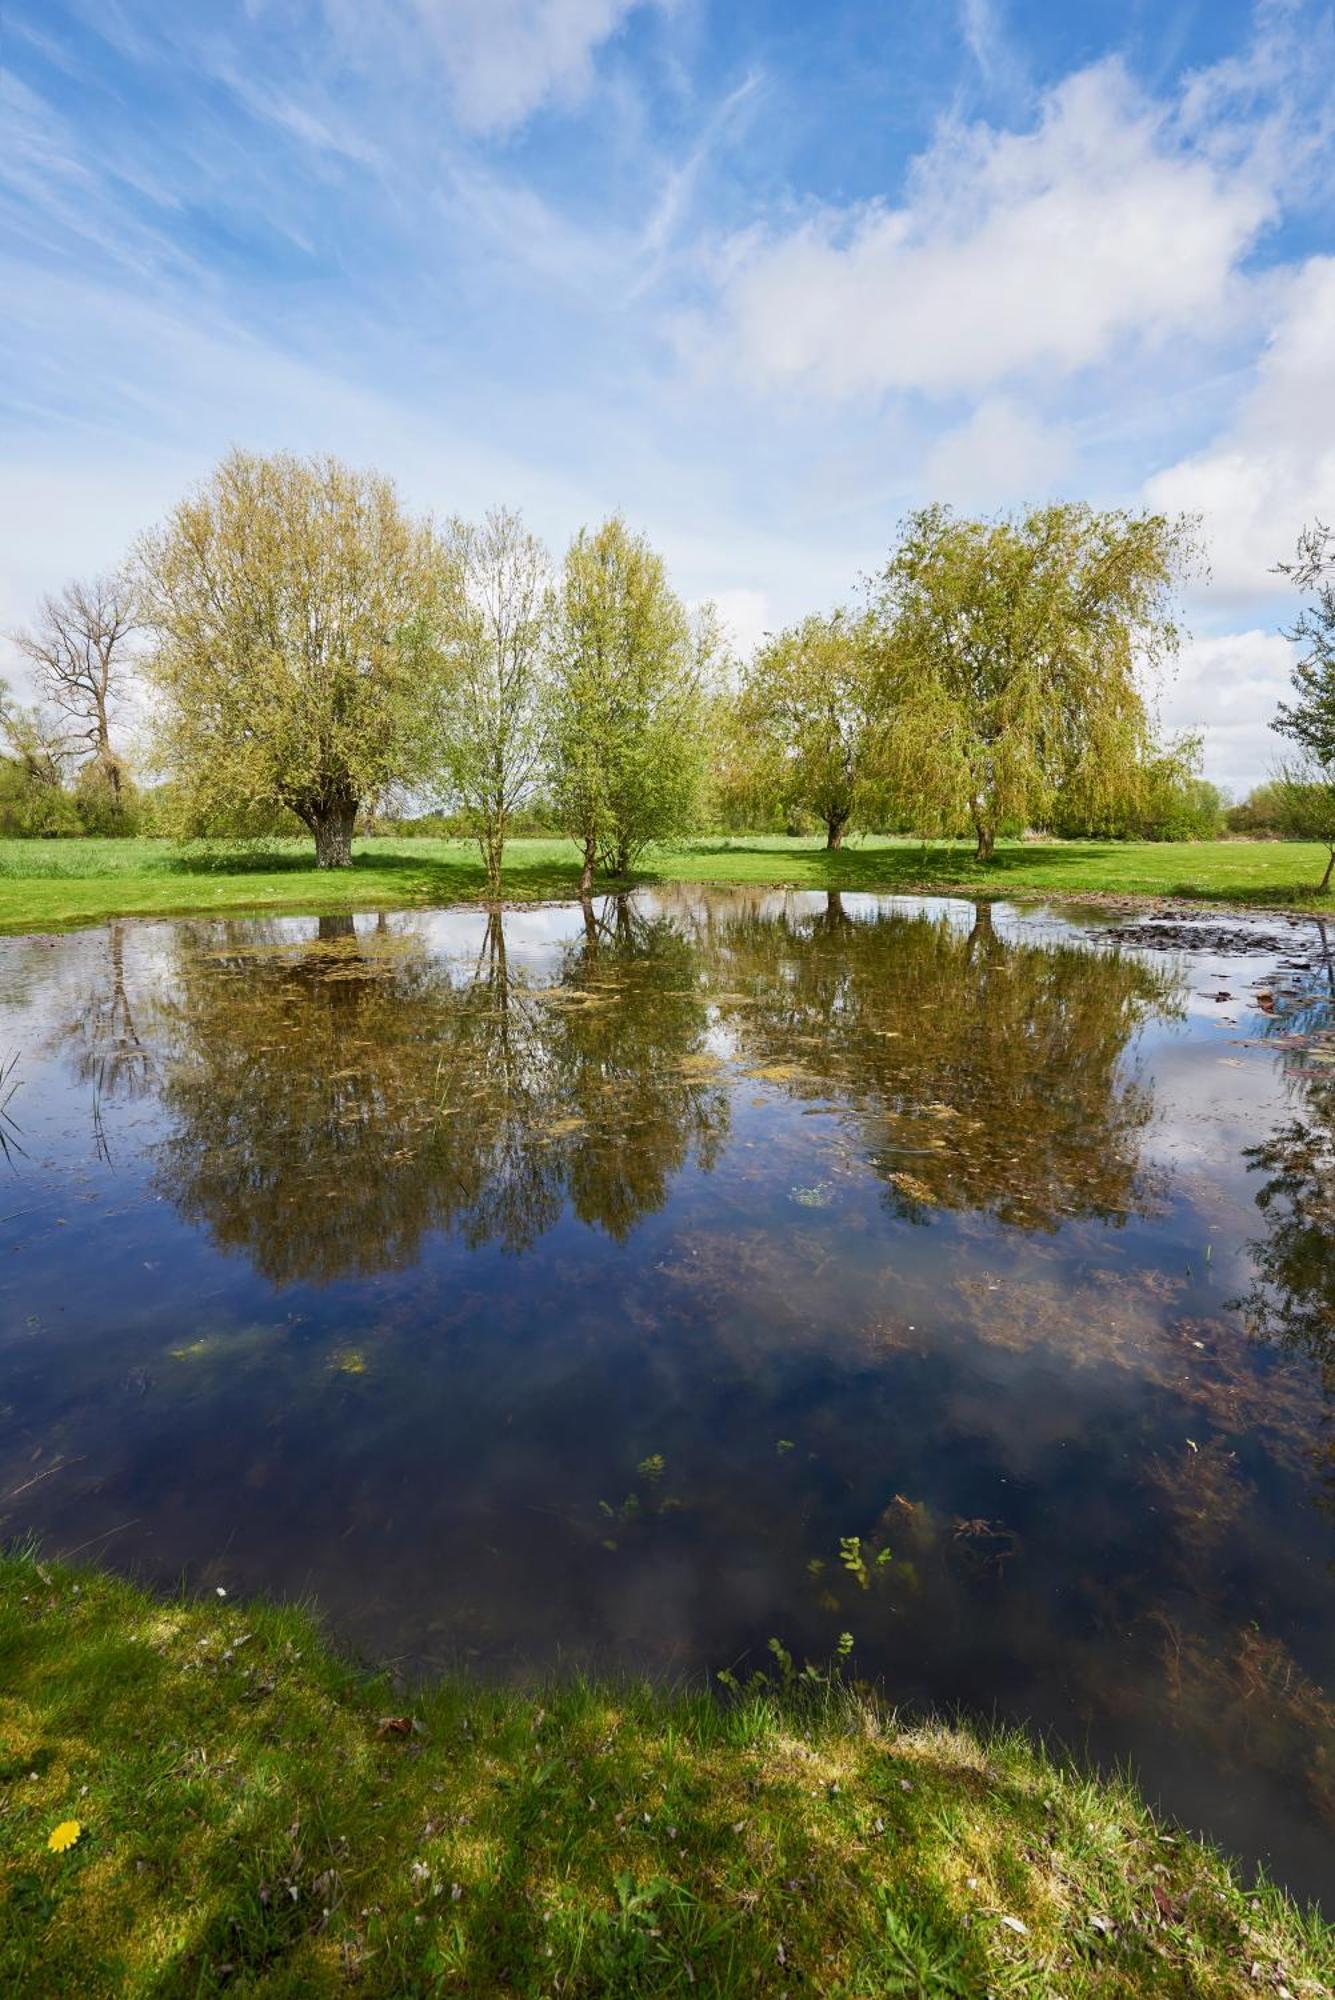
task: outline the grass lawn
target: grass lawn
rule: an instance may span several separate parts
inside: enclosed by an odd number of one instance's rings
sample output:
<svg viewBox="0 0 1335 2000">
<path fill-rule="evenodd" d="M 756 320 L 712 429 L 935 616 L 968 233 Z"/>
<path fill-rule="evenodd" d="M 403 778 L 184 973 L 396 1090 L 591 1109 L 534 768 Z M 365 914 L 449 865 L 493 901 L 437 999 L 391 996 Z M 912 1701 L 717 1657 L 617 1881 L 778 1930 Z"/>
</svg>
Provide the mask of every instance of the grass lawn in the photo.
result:
<svg viewBox="0 0 1335 2000">
<path fill-rule="evenodd" d="M 818 841 L 742 835 L 702 838 L 650 854 L 635 881 L 707 881 L 994 896 L 1109 894 L 1335 910 L 1335 896 L 1315 897 L 1327 854 L 1317 845 L 1238 841 L 1192 844 L 1061 842 L 1002 843 L 992 863 L 977 865 L 970 845 L 866 838 L 831 856 Z M 372 838 L 358 841 L 351 871 L 319 872 L 305 840 L 246 851 L 220 845 L 183 848 L 158 840 L 0 841 L 0 932 L 28 931 L 91 922 L 107 916 L 267 910 L 318 911 L 361 906 L 436 906 L 482 898 L 486 887 L 475 847 L 459 840 Z M 576 850 L 569 841 L 516 839 L 507 850 L 506 897 L 513 902 L 573 896 L 579 879 Z"/>
<path fill-rule="evenodd" d="M 1139 1995 L 1329 1994 L 1335 1974 L 1335 1933 L 1266 1886 L 1246 1886 L 1217 1854 L 1160 1826 L 1124 1782 L 1100 1783 L 1014 1735 L 908 1725 L 840 1684 L 741 1689 L 726 1697 L 586 1683 L 528 1693 L 455 1680 L 409 1697 L 340 1661 L 302 1612 L 218 1599 L 161 1601 L 122 1580 L 17 1554 L 0 1559 L 0 1991 L 27 1996 L 390 1995 L 844 1996 Z M 55 1827 L 73 1820 L 78 1836 L 62 1853 L 48 1844 Z"/>
</svg>

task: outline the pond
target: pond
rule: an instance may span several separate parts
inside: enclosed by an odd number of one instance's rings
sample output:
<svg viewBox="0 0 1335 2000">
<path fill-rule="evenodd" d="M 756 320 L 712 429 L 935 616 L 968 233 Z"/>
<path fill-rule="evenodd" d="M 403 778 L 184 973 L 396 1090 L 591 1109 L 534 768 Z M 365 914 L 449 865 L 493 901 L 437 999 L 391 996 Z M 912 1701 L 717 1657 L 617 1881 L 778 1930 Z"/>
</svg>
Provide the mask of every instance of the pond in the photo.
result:
<svg viewBox="0 0 1335 2000">
<path fill-rule="evenodd" d="M 1335 1799 L 1335 974 L 1320 925 L 1295 918 L 1133 924 L 1099 913 L 826 894 L 668 891 L 560 908 L 136 924 L 0 942 L 0 1533 L 195 1589 L 315 1597 L 341 1640 L 412 1678 L 462 1665 L 503 1677 L 587 1667 L 678 1677 L 773 1668 L 772 1639 L 799 1661 L 828 1662 L 850 1633 L 849 1672 L 882 1679 L 894 1700 L 1019 1719 L 1100 1760 L 1130 1759 L 1153 1799 L 1305 1894 L 1327 1893 Z"/>
</svg>

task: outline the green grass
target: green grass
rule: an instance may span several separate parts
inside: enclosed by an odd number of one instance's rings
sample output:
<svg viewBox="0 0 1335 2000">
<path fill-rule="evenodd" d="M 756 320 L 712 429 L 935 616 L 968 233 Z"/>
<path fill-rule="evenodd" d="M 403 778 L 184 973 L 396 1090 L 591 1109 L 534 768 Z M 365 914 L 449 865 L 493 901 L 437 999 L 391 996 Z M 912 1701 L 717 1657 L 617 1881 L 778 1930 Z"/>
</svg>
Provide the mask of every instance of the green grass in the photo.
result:
<svg viewBox="0 0 1335 2000">
<path fill-rule="evenodd" d="M 1100 1782 L 1013 1734 L 907 1724 L 841 1684 L 751 1688 L 723 1696 L 584 1682 L 532 1692 L 453 1679 L 410 1697 L 353 1670 L 303 1612 L 218 1599 L 163 1601 L 106 1574 L 45 1564 L 28 1551 L 0 1559 L 0 1991 L 28 1996 L 391 1995 L 845 1996 L 1134 1995 L 1328 1994 L 1335 1974 L 1335 1934 L 1264 1883 L 1247 1887 L 1218 1855 L 1157 1823 L 1126 1782 Z M 48 1833 L 66 1818 L 81 1822 L 82 1838 L 64 1854 L 48 1851 Z"/>
<path fill-rule="evenodd" d="M 816 841 L 744 835 L 704 838 L 653 852 L 634 879 L 643 882 L 722 882 L 998 896 L 1107 896 L 1192 899 L 1218 904 L 1335 909 L 1335 896 L 1315 897 L 1327 856 L 1319 845 L 1240 841 L 1182 844 L 1051 841 L 1002 843 L 992 863 L 976 864 L 969 844 L 862 838 L 832 856 Z M 373 838 L 358 841 L 351 871 L 315 870 L 308 841 L 276 843 L 256 851 L 209 843 L 183 848 L 158 840 L 0 841 L 0 933 L 55 928 L 112 916 L 260 910 L 327 911 L 357 906 L 410 907 L 481 899 L 486 885 L 475 847 L 460 840 Z M 507 851 L 505 894 L 512 901 L 566 898 L 576 892 L 577 850 L 566 840 L 513 841 Z"/>
</svg>

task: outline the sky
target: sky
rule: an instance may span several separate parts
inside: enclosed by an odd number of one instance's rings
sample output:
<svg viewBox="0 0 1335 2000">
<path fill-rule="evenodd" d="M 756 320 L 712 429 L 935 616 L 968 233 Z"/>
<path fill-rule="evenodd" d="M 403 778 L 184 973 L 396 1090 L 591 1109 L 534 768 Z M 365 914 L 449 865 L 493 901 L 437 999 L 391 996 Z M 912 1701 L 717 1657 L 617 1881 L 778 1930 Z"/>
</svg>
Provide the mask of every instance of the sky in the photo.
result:
<svg viewBox="0 0 1335 2000">
<path fill-rule="evenodd" d="M 1284 751 L 1267 727 L 1291 668 L 1292 589 L 1276 572 L 1306 521 L 1335 518 L 1335 21 L 1309 0 L 464 0 L 6 0 L 0 34 L 0 630 L 30 619 L 43 590 L 110 565 L 232 446 L 328 452 L 391 472 L 409 504 L 446 515 L 515 506 L 558 554 L 577 527 L 618 508 L 661 549 L 685 598 L 717 600 L 740 650 L 803 613 L 851 600 L 886 557 L 904 512 L 933 499 L 984 514 L 1054 497 L 1200 514 L 1209 568 L 1185 594 L 1186 643 L 1161 705 L 1164 729 L 1203 728 L 1207 774 L 1241 795 Z M 22 684 L 17 655 L 0 644 L 0 669 Z"/>
</svg>

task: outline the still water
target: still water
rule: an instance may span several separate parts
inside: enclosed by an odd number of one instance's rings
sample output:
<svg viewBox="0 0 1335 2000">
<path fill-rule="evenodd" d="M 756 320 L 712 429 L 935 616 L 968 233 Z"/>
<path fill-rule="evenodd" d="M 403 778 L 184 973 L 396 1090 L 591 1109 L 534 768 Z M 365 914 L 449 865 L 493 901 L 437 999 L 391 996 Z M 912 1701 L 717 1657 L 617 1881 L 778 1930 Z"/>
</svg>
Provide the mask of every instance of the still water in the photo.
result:
<svg viewBox="0 0 1335 2000">
<path fill-rule="evenodd" d="M 769 1639 L 820 1662 L 851 1632 L 853 1671 L 883 1679 L 893 1698 L 1026 1720 L 1099 1759 L 1130 1758 L 1153 1798 L 1305 1893 L 1330 1893 L 1335 1842 L 1335 1037 L 1335 973 L 1315 922 L 1116 928 L 1110 916 L 848 895 L 695 892 L 526 911 L 130 924 L 0 943 L 0 1530 L 168 1583 L 315 1597 L 343 1641 L 413 1677 L 465 1664 L 494 1675 L 616 1667 L 676 1677 L 767 1665 Z"/>
</svg>

